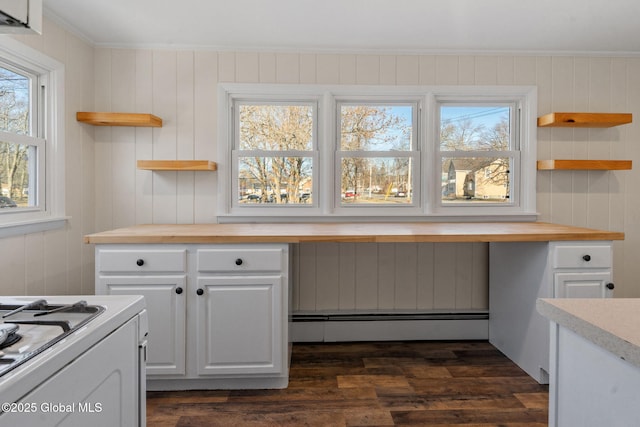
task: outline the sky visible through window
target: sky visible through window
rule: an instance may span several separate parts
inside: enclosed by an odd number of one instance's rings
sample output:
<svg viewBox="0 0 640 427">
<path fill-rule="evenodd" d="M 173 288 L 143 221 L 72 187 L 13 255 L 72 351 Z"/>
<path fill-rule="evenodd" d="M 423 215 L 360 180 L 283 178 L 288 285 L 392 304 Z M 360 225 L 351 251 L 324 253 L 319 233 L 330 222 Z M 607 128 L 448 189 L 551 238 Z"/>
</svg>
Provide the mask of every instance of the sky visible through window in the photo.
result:
<svg viewBox="0 0 640 427">
<path fill-rule="evenodd" d="M 487 128 L 491 128 L 503 120 L 508 118 L 509 112 L 509 107 L 505 106 L 444 106 L 440 109 L 441 121 L 442 124 L 454 124 L 463 122 L 467 120 L 471 121 L 476 125 L 483 125 Z"/>
<path fill-rule="evenodd" d="M 479 106 L 446 106 L 441 109 L 441 122 L 459 122 L 468 119 L 483 124 L 488 127 L 492 126 L 501 121 L 509 112 L 509 107 L 503 106 Z M 406 123 L 410 123 L 412 119 L 412 111 L 411 107 L 405 106 L 391 106 L 390 110 L 392 114 L 403 119 Z"/>
<path fill-rule="evenodd" d="M 415 105 L 407 105 L 365 104 L 365 107 L 371 107 L 380 113 L 371 115 L 378 117 L 381 121 L 371 128 L 380 127 L 378 130 L 374 131 L 366 138 L 368 147 L 361 147 L 366 150 L 387 151 L 410 151 L 415 148 L 413 138 L 415 124 L 413 117 Z M 356 106 L 347 105 L 342 107 L 341 112 L 343 119 L 343 131 L 351 126 L 360 127 L 360 123 L 351 121 L 347 118 L 352 108 L 359 108 Z M 345 141 L 341 141 L 342 149 L 351 150 L 344 146 Z M 379 124 L 386 121 L 384 126 Z"/>
<path fill-rule="evenodd" d="M 508 120 L 510 111 L 509 106 L 494 106 L 490 105 L 474 106 L 455 106 L 443 105 L 440 111 L 440 119 L 441 125 L 452 124 L 456 125 L 467 121 L 471 121 L 474 127 L 478 126 L 482 126 L 486 129 L 491 129 L 497 124 L 504 120 Z M 410 127 L 413 119 L 413 107 L 404 105 L 402 106 L 388 106 L 389 114 L 398 118 L 405 126 Z M 389 134 L 393 135 L 397 138 L 401 138 L 402 135 L 397 128 L 388 129 Z M 394 149 L 390 146 L 378 146 L 378 148 L 385 150 Z"/>
</svg>

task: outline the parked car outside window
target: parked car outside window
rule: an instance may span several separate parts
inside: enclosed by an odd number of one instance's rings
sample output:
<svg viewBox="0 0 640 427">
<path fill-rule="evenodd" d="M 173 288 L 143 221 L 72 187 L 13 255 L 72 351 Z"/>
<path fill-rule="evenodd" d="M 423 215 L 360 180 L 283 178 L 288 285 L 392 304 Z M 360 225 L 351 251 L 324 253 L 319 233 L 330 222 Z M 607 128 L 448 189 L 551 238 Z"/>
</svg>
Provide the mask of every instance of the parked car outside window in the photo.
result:
<svg viewBox="0 0 640 427">
<path fill-rule="evenodd" d="M 0 196 L 0 208 L 14 207 L 18 207 L 17 206 L 16 202 L 9 198 L 10 197 Z"/>
</svg>

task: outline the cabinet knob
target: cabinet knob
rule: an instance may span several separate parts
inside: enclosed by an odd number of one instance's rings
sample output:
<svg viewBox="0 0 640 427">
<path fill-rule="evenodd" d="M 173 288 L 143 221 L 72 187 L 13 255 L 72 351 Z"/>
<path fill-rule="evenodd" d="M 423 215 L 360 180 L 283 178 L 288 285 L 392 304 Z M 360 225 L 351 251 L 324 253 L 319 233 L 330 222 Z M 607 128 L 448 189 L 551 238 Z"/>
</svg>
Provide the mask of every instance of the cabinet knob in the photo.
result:
<svg viewBox="0 0 640 427">
<path fill-rule="evenodd" d="M 235 260 L 235 264 L 238 266 L 242 265 L 243 264 L 243 260 L 240 258 L 239 258 Z"/>
<path fill-rule="evenodd" d="M 615 286 L 613 283 L 608 283 L 605 285 L 607 289 L 612 290 L 616 287 Z"/>
<path fill-rule="evenodd" d="M 197 288 L 196 294 L 200 296 L 204 294 L 204 290 L 200 288 L 198 290 Z"/>
<path fill-rule="evenodd" d="M 587 254 L 588 255 L 585 255 L 582 257 L 584 261 L 589 262 L 591 260 L 591 256 Z"/>
<path fill-rule="evenodd" d="M 144 260 L 142 259 L 138 259 L 137 258 L 136 263 L 139 266 L 143 266 L 144 264 Z"/>
<path fill-rule="evenodd" d="M 182 287 L 178 287 L 175 289 L 175 293 L 178 294 L 178 295 L 183 293 L 183 291 Z"/>
</svg>

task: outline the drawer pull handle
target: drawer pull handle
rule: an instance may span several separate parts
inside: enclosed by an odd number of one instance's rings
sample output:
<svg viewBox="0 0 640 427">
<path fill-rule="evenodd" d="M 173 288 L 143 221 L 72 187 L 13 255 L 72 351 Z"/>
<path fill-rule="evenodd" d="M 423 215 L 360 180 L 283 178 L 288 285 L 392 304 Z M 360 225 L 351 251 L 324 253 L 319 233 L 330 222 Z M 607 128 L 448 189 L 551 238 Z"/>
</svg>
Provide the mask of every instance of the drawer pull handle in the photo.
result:
<svg viewBox="0 0 640 427">
<path fill-rule="evenodd" d="M 204 294 L 204 290 L 200 288 L 198 290 L 197 288 L 196 294 L 200 296 Z"/>
<path fill-rule="evenodd" d="M 183 293 L 183 291 L 182 287 L 178 287 L 175 289 L 175 293 L 179 295 Z"/>
<path fill-rule="evenodd" d="M 588 255 L 585 255 L 582 257 L 584 261 L 589 262 L 591 260 L 591 256 L 587 254 Z"/>
<path fill-rule="evenodd" d="M 613 283 L 607 283 L 606 286 L 607 289 L 612 290 L 616 287 L 615 286 Z"/>
<path fill-rule="evenodd" d="M 136 263 L 139 266 L 143 266 L 144 264 L 144 260 L 142 259 L 138 259 L 137 258 Z"/>
<path fill-rule="evenodd" d="M 238 266 L 242 265 L 243 264 L 243 260 L 240 258 L 239 258 L 235 260 L 235 264 Z"/>
</svg>

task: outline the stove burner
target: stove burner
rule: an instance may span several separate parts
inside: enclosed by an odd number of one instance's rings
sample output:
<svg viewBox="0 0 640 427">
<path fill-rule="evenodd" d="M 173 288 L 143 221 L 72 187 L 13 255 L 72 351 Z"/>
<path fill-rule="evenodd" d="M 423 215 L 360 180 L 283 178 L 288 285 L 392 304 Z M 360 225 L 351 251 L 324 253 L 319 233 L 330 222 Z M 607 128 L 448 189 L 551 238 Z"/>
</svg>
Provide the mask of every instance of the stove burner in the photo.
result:
<svg viewBox="0 0 640 427">
<path fill-rule="evenodd" d="M 16 333 L 20 326 L 13 324 L 0 324 L 0 349 L 5 348 L 10 346 L 22 338 L 20 335 Z"/>
<path fill-rule="evenodd" d="M 19 341 L 22 337 L 20 334 L 14 333 L 8 336 L 2 344 L 0 344 L 0 349 L 2 349 L 10 346 L 14 344 Z"/>
</svg>

